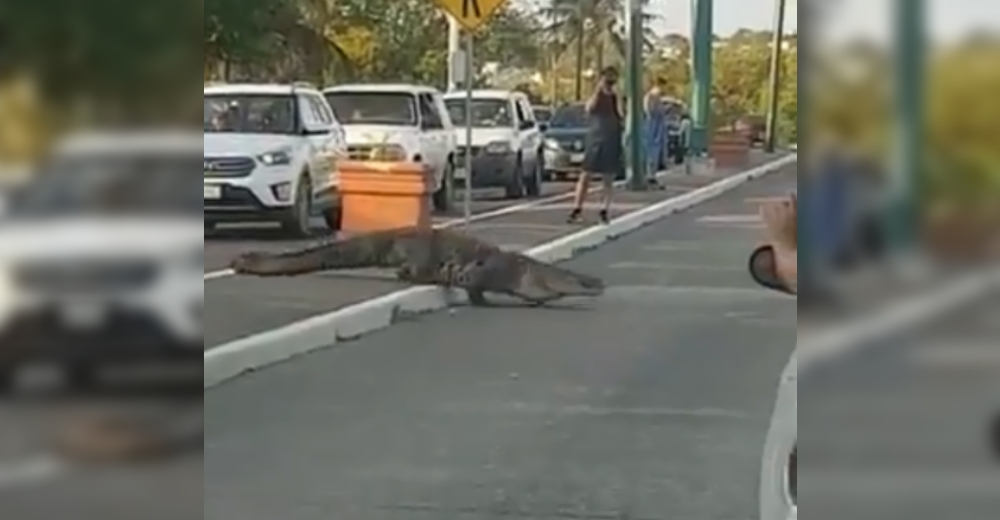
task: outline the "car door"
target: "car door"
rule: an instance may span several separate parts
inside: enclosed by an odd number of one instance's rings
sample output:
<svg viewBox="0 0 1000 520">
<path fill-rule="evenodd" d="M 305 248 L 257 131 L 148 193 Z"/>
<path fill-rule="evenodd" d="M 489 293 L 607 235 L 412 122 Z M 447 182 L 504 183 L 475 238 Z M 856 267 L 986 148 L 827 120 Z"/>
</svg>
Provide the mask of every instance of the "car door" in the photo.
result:
<svg viewBox="0 0 1000 520">
<path fill-rule="evenodd" d="M 537 160 L 538 151 L 540 143 L 540 133 L 532 109 L 524 96 L 519 96 L 514 99 L 517 107 L 518 117 L 521 121 L 518 132 L 520 149 L 523 157 L 532 167 Z"/>
<path fill-rule="evenodd" d="M 323 120 L 322 112 L 317 105 L 317 101 L 314 96 L 307 94 L 299 94 L 299 102 L 304 132 L 306 160 L 308 166 L 312 184 L 314 188 L 322 184 L 322 180 L 329 172 L 330 162 L 325 151 L 331 136 L 331 129 Z"/>
<path fill-rule="evenodd" d="M 319 188 L 335 184 L 337 176 L 338 161 L 347 157 L 347 148 L 345 131 L 336 118 L 327 101 L 321 96 L 314 96 L 316 108 L 323 124 L 331 130 L 324 141 L 323 148 L 319 149 L 317 155 L 322 158 L 318 160 L 319 166 L 314 175 L 314 186 Z"/>
<path fill-rule="evenodd" d="M 431 93 L 419 93 L 418 98 L 421 121 L 421 131 L 422 151 L 428 164 L 432 167 L 438 180 L 440 180 L 445 170 L 445 164 L 447 159 L 446 144 L 446 130 Z"/>
</svg>

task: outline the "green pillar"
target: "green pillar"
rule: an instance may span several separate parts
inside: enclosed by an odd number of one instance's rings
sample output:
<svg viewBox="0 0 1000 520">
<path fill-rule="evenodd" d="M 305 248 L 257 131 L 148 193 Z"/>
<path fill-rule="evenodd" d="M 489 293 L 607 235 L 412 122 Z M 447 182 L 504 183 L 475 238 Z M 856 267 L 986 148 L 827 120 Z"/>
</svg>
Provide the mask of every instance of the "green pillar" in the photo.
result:
<svg viewBox="0 0 1000 520">
<path fill-rule="evenodd" d="M 896 137 L 895 162 L 893 166 L 892 189 L 886 227 L 889 244 L 893 250 L 903 252 L 914 246 L 918 236 L 918 206 L 921 160 L 920 156 L 923 124 L 924 49 L 925 43 L 925 0 L 895 0 L 894 20 L 896 57 Z"/>
<path fill-rule="evenodd" d="M 692 75 L 693 81 L 690 108 L 692 118 L 691 133 L 691 153 L 695 155 L 702 155 L 707 151 L 711 104 L 712 76 L 712 66 L 713 0 L 692 0 L 692 25 L 693 31 L 691 40 L 692 44 Z"/>
<path fill-rule="evenodd" d="M 631 173 L 629 177 L 629 189 L 638 191 L 646 189 L 645 161 L 642 145 L 643 84 L 642 86 L 643 30 L 642 2 L 638 0 L 628 0 L 627 6 L 628 12 L 628 24 L 627 29 L 628 43 L 627 70 L 626 75 L 628 104 L 627 113 L 628 129 L 627 133 L 628 153 L 628 162 Z"/>
</svg>

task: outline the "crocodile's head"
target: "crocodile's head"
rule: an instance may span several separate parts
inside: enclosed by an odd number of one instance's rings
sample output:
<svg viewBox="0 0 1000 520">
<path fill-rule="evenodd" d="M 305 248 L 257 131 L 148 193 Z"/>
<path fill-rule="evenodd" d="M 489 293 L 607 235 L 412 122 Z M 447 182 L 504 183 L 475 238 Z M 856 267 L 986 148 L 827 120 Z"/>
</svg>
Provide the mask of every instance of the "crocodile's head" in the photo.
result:
<svg viewBox="0 0 1000 520">
<path fill-rule="evenodd" d="M 599 278 L 576 272 L 554 265 L 539 262 L 530 264 L 528 276 L 522 277 L 522 283 L 528 285 L 540 285 L 537 289 L 562 296 L 601 296 L 605 290 L 605 282 Z M 524 288 L 530 291 L 529 287 Z"/>
</svg>

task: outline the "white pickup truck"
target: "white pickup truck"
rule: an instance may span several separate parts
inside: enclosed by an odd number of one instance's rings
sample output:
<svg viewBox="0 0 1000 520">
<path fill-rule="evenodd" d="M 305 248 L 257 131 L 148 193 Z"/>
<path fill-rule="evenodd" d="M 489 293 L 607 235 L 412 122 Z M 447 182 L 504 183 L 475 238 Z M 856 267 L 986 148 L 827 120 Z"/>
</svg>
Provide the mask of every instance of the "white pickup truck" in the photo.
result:
<svg viewBox="0 0 1000 520">
<path fill-rule="evenodd" d="M 544 138 L 527 96 L 521 92 L 502 90 L 474 90 L 472 94 L 471 114 L 472 134 L 471 148 L 466 145 L 466 92 L 448 92 L 444 97 L 450 117 L 456 128 L 455 132 L 460 148 L 457 178 L 463 180 L 470 176 L 473 188 L 503 187 L 508 198 L 535 197 L 540 195 L 544 169 Z M 464 171 L 464 155 L 467 151 L 472 155 L 472 170 L 468 176 Z"/>
<path fill-rule="evenodd" d="M 348 155 L 353 159 L 365 159 L 378 149 L 382 156 L 417 162 L 434 173 L 435 187 L 433 198 L 434 210 L 446 211 L 451 203 L 456 150 L 454 131 L 440 92 L 433 87 L 401 84 L 388 84 L 362 85 L 339 85 L 324 89 L 323 93 L 346 134 Z"/>
</svg>

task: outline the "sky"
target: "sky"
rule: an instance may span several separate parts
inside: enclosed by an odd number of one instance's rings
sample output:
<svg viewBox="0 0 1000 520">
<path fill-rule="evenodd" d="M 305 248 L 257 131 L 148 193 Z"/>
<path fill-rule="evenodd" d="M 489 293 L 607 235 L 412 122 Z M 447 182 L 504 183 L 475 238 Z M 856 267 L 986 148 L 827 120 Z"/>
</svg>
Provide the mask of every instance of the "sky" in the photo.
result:
<svg viewBox="0 0 1000 520">
<path fill-rule="evenodd" d="M 892 0 L 810 0 L 820 3 L 825 9 L 818 27 L 830 38 L 840 40 L 861 36 L 867 39 L 885 42 L 889 37 Z M 983 28 L 1000 33 L 1000 0 L 927 0 L 928 29 L 935 40 L 952 40 L 976 29 Z M 759 30 L 769 30 L 773 24 L 775 0 L 714 0 L 714 28 L 716 34 L 728 35 L 743 27 Z M 672 33 L 690 34 L 692 0 L 650 0 L 650 11 L 659 17 L 652 25 L 659 34 Z M 797 3 L 808 0 L 787 0 L 786 33 L 797 30 Z M 513 0 L 520 4 L 541 2 L 545 0 Z"/>
<path fill-rule="evenodd" d="M 813 0 L 821 3 L 825 10 L 816 26 L 829 38 L 841 40 L 858 36 L 877 41 L 885 41 L 889 38 L 892 0 Z M 1000 0 L 927 0 L 927 10 L 928 30 L 934 39 L 948 41 L 977 29 L 986 29 L 1000 33 Z M 715 0 L 714 9 L 715 33 L 725 35 L 730 34 L 742 27 L 761 30 L 772 28 L 776 0 Z M 690 33 L 691 0 L 651 0 L 651 10 L 660 17 L 654 24 L 656 32 L 669 32 Z M 797 3 L 804 0 L 787 0 L 786 31 L 791 32 L 797 29 Z"/>
</svg>

